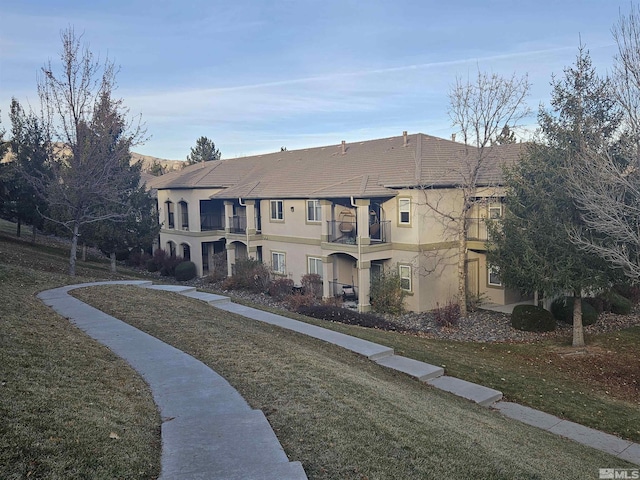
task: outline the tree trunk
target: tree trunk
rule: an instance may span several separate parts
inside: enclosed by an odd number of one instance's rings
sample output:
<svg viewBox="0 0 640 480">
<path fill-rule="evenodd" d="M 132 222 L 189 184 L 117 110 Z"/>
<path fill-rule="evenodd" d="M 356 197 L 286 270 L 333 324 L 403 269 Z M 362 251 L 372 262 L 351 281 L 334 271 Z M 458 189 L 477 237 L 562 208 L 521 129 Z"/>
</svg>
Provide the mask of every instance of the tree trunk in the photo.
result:
<svg viewBox="0 0 640 480">
<path fill-rule="evenodd" d="M 37 231 L 37 229 L 35 225 L 32 225 L 32 236 L 31 243 L 34 244 L 36 243 Z"/>
<path fill-rule="evenodd" d="M 69 276 L 75 276 L 76 270 L 76 264 L 77 244 L 78 240 L 79 224 L 76 222 L 73 227 L 73 231 L 71 247 L 70 255 L 69 272 Z"/>
<path fill-rule="evenodd" d="M 112 273 L 116 273 L 116 254 L 115 252 L 111 252 L 110 255 L 110 269 Z"/>
<path fill-rule="evenodd" d="M 466 273 L 467 245 L 466 209 L 459 221 L 458 234 L 458 303 L 461 317 L 463 318 L 467 316 L 467 302 Z"/>
<path fill-rule="evenodd" d="M 19 237 L 21 236 L 21 219 L 18 215 L 16 227 L 16 236 Z"/>
<path fill-rule="evenodd" d="M 87 247 L 86 243 L 83 243 L 82 250 L 82 261 L 85 262 L 86 262 L 87 254 Z"/>
<path fill-rule="evenodd" d="M 585 347 L 584 332 L 582 319 L 581 294 L 580 292 L 574 292 L 573 319 L 573 338 L 572 347 Z"/>
</svg>

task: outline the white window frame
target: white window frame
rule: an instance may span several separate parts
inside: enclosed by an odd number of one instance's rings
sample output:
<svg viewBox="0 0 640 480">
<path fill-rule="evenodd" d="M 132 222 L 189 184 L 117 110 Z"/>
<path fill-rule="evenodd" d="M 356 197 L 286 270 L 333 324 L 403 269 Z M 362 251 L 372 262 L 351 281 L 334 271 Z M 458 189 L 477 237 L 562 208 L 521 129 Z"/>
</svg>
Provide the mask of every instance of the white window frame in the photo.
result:
<svg viewBox="0 0 640 480">
<path fill-rule="evenodd" d="M 490 203 L 489 202 L 488 211 L 488 215 L 489 219 L 497 219 L 501 218 L 503 214 L 503 210 L 502 203 L 494 202 Z"/>
<path fill-rule="evenodd" d="M 272 267 L 272 271 L 276 274 L 282 275 L 286 275 L 286 255 L 284 252 L 280 252 L 272 251 L 271 254 Z"/>
<path fill-rule="evenodd" d="M 411 197 L 398 197 L 398 225 L 411 225 Z M 407 214 L 407 221 L 403 221 L 403 213 Z"/>
<path fill-rule="evenodd" d="M 308 257 L 308 261 L 307 270 L 309 274 L 316 274 L 323 278 L 323 271 L 322 258 L 318 257 Z M 314 266 L 312 269 L 312 264 Z"/>
<path fill-rule="evenodd" d="M 319 200 L 307 200 L 306 205 L 306 210 L 307 222 L 314 223 L 321 223 L 321 205 Z M 312 213 L 312 215 L 309 214 Z"/>
<path fill-rule="evenodd" d="M 398 272 L 400 277 L 401 289 L 410 292 L 412 291 L 412 270 L 411 265 L 407 265 L 400 264 L 398 267 Z M 408 287 L 405 287 L 403 284 L 404 282 L 408 282 Z"/>
<path fill-rule="evenodd" d="M 180 212 L 180 217 L 179 221 L 180 229 L 187 231 L 189 230 L 189 220 L 188 203 L 182 199 L 178 204 Z"/>
<path fill-rule="evenodd" d="M 501 280 L 495 281 L 494 279 L 492 282 L 492 276 L 496 275 L 499 279 L 499 270 L 497 266 L 489 265 L 487 267 L 487 283 L 489 286 L 502 287 L 503 285 Z"/>
<path fill-rule="evenodd" d="M 167 228 L 170 229 L 175 229 L 176 222 L 175 207 L 174 203 L 170 200 L 167 200 L 165 203 L 166 212 L 167 216 Z"/>
<path fill-rule="evenodd" d="M 284 221 L 284 200 L 270 200 L 270 219 L 273 221 Z"/>
</svg>

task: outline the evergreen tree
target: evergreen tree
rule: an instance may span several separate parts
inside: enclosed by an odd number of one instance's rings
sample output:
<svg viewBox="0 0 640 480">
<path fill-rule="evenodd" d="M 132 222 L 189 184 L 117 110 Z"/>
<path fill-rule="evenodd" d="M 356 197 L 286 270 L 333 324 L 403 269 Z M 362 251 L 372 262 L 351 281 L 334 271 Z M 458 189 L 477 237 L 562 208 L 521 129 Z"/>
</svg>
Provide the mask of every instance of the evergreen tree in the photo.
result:
<svg viewBox="0 0 640 480">
<path fill-rule="evenodd" d="M 37 177 L 46 183 L 50 178 L 50 170 L 48 164 L 50 145 L 45 127 L 34 114 L 27 114 L 15 98 L 11 102 L 10 116 L 12 127 L 12 138 L 10 142 L 13 160 L 5 165 L 4 174 L 7 184 L 6 192 L 9 201 L 3 205 L 3 215 L 7 216 L 16 220 L 16 235 L 20 237 L 22 222 L 33 226 L 33 241 L 35 241 L 36 229 L 42 227 L 44 223 L 44 215 L 47 211 L 47 204 L 28 180 L 31 177 Z"/>
<path fill-rule="evenodd" d="M 599 149 L 607 147 L 610 134 L 617 128 L 619 116 L 612 104 L 607 81 L 599 78 L 591 64 L 588 52 L 580 47 L 575 66 L 565 69 L 564 79 L 553 79 L 552 112 L 541 108 L 539 120 L 545 142 L 531 145 L 525 157 L 511 169 L 506 171 L 506 213 L 501 225 L 492 225 L 488 261 L 499 268 L 504 285 L 528 292 L 539 290 L 548 295 L 558 295 L 570 291 L 574 297 L 574 323 L 573 346 L 584 346 L 581 306 L 581 297 L 584 290 L 606 286 L 614 274 L 604 261 L 578 247 L 572 240 L 570 233 L 572 229 L 582 226 L 582 219 L 571 195 L 567 171 L 581 151 L 588 147 Z"/>
<path fill-rule="evenodd" d="M 197 139 L 195 147 L 191 147 L 191 152 L 187 157 L 187 161 L 186 165 L 192 165 L 197 163 L 218 160 L 221 158 L 221 153 L 215 146 L 214 142 L 206 137 L 202 136 Z"/>
</svg>

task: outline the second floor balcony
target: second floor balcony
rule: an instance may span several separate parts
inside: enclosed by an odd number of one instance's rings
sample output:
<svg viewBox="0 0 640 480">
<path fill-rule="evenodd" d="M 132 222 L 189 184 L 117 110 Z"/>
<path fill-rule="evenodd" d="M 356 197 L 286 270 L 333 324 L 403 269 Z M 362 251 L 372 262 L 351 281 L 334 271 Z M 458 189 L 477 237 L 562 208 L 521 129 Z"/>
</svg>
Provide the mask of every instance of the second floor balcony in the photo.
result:
<svg viewBox="0 0 640 480">
<path fill-rule="evenodd" d="M 228 223 L 231 233 L 246 233 L 247 227 L 247 216 L 242 216 L 235 215 L 228 218 L 229 222 Z"/>
<path fill-rule="evenodd" d="M 356 244 L 358 233 L 358 225 L 356 221 L 333 220 L 335 221 L 328 221 L 329 233 L 329 242 L 347 244 Z M 368 236 L 372 243 L 390 243 L 391 221 L 383 221 L 370 224 L 368 228 Z"/>
<path fill-rule="evenodd" d="M 201 231 L 224 230 L 225 228 L 222 215 L 214 213 L 206 213 L 201 215 Z"/>
<path fill-rule="evenodd" d="M 467 239 L 474 241 L 488 241 L 488 232 L 486 220 L 485 218 L 467 218 Z"/>
</svg>

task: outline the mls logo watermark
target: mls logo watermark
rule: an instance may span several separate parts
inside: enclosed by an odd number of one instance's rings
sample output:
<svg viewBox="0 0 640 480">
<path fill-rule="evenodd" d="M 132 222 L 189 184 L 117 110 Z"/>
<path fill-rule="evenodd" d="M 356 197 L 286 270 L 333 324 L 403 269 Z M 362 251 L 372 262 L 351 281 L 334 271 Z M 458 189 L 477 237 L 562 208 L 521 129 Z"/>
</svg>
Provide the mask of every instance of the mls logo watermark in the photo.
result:
<svg viewBox="0 0 640 480">
<path fill-rule="evenodd" d="M 632 479 L 640 479 L 640 469 L 630 469 L 608 468 L 600 468 L 599 471 L 599 479 L 625 479 L 623 480 Z"/>
</svg>

